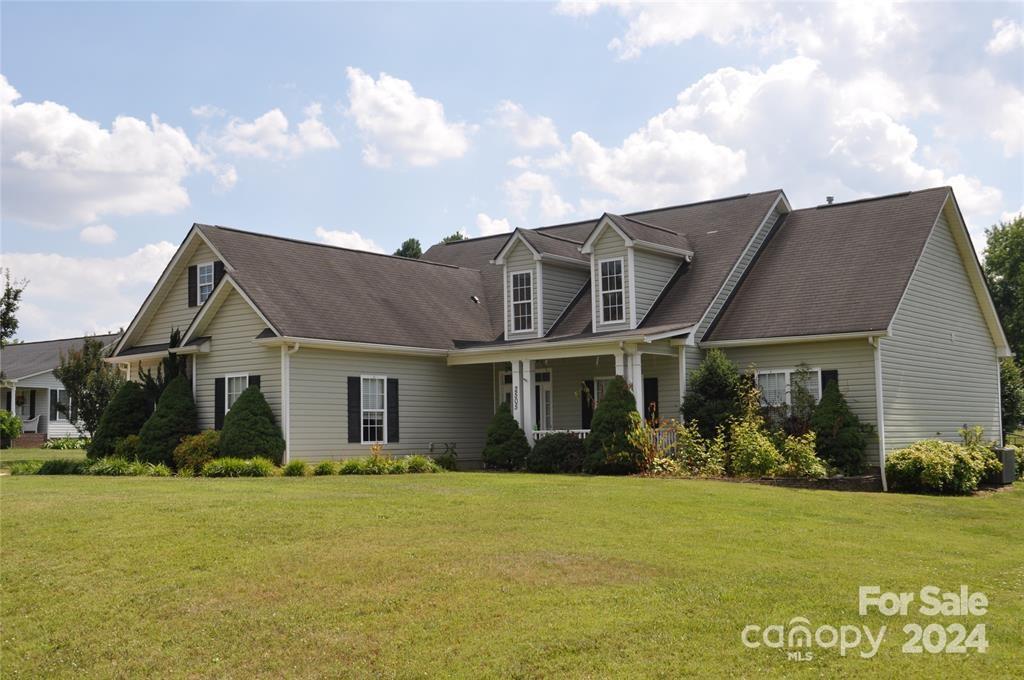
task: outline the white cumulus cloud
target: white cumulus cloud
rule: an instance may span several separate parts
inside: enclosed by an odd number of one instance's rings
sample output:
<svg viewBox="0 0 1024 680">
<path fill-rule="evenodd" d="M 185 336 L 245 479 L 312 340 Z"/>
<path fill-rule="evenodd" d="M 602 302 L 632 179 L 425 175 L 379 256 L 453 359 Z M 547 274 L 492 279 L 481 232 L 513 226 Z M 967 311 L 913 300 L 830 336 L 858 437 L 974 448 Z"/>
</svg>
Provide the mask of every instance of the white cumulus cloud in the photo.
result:
<svg viewBox="0 0 1024 680">
<path fill-rule="evenodd" d="M 80 231 L 80 239 L 85 242 L 100 245 L 113 243 L 117 237 L 117 232 L 111 227 L 105 224 L 98 224 L 85 227 Z"/>
<path fill-rule="evenodd" d="M 1017 22 L 1006 18 L 1001 18 L 993 21 L 993 36 L 986 46 L 986 52 L 995 55 L 1002 55 L 1024 47 L 1024 27 Z"/>
<path fill-rule="evenodd" d="M 512 231 L 512 227 L 507 218 L 500 219 L 491 217 L 484 213 L 478 213 L 475 220 L 477 229 L 480 236 L 489 236 L 497 234 L 506 233 Z"/>
<path fill-rule="evenodd" d="M 377 253 L 386 253 L 384 249 L 371 239 L 363 236 L 357 231 L 330 230 L 318 225 L 315 230 L 315 235 L 318 240 L 323 243 L 334 246 Z"/>
<path fill-rule="evenodd" d="M 129 116 L 117 116 L 108 130 L 99 123 L 82 118 L 64 106 L 53 102 L 20 102 L 20 93 L 0 74 L 0 123 L 3 129 L 2 161 L 3 173 L 3 217 L 49 228 L 77 227 L 111 215 L 129 215 L 147 213 L 168 214 L 189 206 L 189 196 L 183 181 L 196 172 L 212 172 L 223 185 L 234 169 L 216 163 L 213 155 L 194 144 L 182 129 L 165 124 L 154 114 L 148 122 Z"/>
<path fill-rule="evenodd" d="M 349 112 L 358 128 L 365 138 L 363 157 L 367 164 L 376 167 L 388 167 L 397 160 L 412 166 L 432 166 L 442 161 L 463 156 L 469 148 L 469 137 L 475 128 L 465 123 L 448 121 L 442 104 L 436 100 L 417 95 L 410 82 L 382 73 L 377 79 L 357 68 L 349 67 L 346 72 L 349 82 Z"/>
<path fill-rule="evenodd" d="M 496 125 L 509 131 L 518 145 L 525 148 L 537 148 L 549 146 L 557 147 L 561 145 L 555 124 L 551 118 L 544 116 L 530 116 L 520 104 L 504 99 L 496 108 L 494 121 Z"/>
<path fill-rule="evenodd" d="M 504 187 L 506 198 L 511 210 L 522 219 L 536 207 L 542 219 L 551 221 L 560 220 L 575 212 L 573 206 L 560 196 L 551 176 L 531 171 L 527 171 L 505 182 Z"/>
<path fill-rule="evenodd" d="M 199 118 L 207 118 L 222 117 L 226 115 L 226 110 L 220 107 L 214 106 L 215 105 L 203 104 L 205 105 L 193 106 L 189 109 L 193 115 Z"/>
<path fill-rule="evenodd" d="M 234 117 L 228 122 L 218 140 L 218 146 L 229 154 L 262 158 L 294 158 L 308 151 L 337 148 L 340 144 L 331 131 L 322 121 L 322 105 L 314 102 L 304 109 L 305 119 L 299 123 L 295 132 L 291 132 L 289 122 L 285 114 L 277 107 L 249 122 Z"/>
</svg>

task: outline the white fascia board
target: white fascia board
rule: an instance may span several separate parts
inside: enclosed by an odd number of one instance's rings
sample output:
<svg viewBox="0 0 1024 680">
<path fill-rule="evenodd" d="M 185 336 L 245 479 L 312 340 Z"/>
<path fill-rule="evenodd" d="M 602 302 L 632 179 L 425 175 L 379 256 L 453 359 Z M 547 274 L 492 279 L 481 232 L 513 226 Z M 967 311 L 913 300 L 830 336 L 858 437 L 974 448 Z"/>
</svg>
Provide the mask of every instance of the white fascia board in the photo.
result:
<svg viewBox="0 0 1024 680">
<path fill-rule="evenodd" d="M 686 249 L 672 247 L 645 241 L 635 240 L 633 243 L 635 248 L 642 250 L 671 255 L 682 259 L 693 258 L 694 252 Z"/>
<path fill-rule="evenodd" d="M 888 337 L 888 330 L 874 331 L 797 336 L 726 340 L 700 342 L 699 347 L 731 347 L 788 344 L 807 342 L 829 341 L 879 337 Z"/>
<path fill-rule="evenodd" d="M 539 259 L 541 255 L 526 239 L 521 233 L 521 229 L 517 228 L 508 239 L 495 258 L 491 260 L 491 264 L 500 265 L 505 265 L 505 257 L 514 245 L 516 241 L 523 243 L 533 255 L 535 259 Z"/>
<path fill-rule="evenodd" d="M 605 228 L 611 227 L 624 241 L 627 247 L 633 245 L 633 240 L 627 235 L 606 216 L 602 218 L 588 236 L 582 246 L 580 246 L 580 252 L 584 254 L 591 254 L 593 243 L 597 240 Z"/>
<path fill-rule="evenodd" d="M 340 351 L 354 351 L 372 353 L 394 354 L 428 356 L 447 356 L 451 350 L 443 349 L 393 345 L 373 343 L 349 341 L 330 340 L 289 336 L 278 336 L 278 337 L 255 339 L 254 344 L 265 346 L 273 346 L 288 345 L 306 348 L 328 349 Z"/>
<path fill-rule="evenodd" d="M 223 300 L 230 290 L 237 292 L 269 329 L 278 335 L 280 334 L 276 327 L 268 320 L 229 273 L 225 273 L 221 281 L 206 300 L 183 335 L 181 345 L 185 345 L 205 327 L 206 320 L 211 314 L 215 314 Z"/>
</svg>

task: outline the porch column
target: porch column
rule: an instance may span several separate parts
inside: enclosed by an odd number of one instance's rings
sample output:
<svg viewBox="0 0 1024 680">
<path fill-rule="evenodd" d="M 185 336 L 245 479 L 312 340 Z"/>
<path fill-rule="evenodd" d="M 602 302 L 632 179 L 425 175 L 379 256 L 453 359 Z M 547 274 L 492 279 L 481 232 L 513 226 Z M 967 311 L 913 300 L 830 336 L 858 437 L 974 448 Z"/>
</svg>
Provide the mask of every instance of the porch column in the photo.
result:
<svg viewBox="0 0 1024 680">
<path fill-rule="evenodd" d="M 534 441 L 533 433 L 535 428 L 535 373 L 533 360 L 525 360 L 522 362 L 523 380 L 523 396 L 522 401 L 523 417 L 521 425 L 531 446 L 533 445 Z"/>
<path fill-rule="evenodd" d="M 626 378 L 625 359 L 623 352 L 618 350 L 613 353 L 615 362 L 615 375 Z"/>
<path fill-rule="evenodd" d="M 629 379 L 632 385 L 637 411 L 643 416 L 645 412 L 644 405 L 643 385 L 642 362 L 642 355 L 640 351 L 635 351 L 629 357 L 630 362 L 629 375 Z"/>
<path fill-rule="evenodd" d="M 518 359 L 512 359 L 511 364 L 512 383 L 511 406 L 512 414 L 518 425 L 525 430 L 522 414 L 522 378 L 521 361 Z"/>
</svg>

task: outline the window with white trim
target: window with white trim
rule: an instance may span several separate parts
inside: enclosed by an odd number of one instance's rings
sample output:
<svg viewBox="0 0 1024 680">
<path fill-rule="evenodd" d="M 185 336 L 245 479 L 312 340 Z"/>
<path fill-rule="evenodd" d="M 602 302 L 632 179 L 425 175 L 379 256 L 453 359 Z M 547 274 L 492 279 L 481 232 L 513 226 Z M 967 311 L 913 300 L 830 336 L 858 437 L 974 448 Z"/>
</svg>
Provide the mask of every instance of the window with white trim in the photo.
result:
<svg viewBox="0 0 1024 680">
<path fill-rule="evenodd" d="M 802 379 L 802 385 L 812 396 L 816 402 L 821 398 L 821 372 L 818 368 L 801 370 L 795 369 L 783 369 L 759 371 L 756 376 L 757 385 L 761 392 L 762 400 L 768 407 L 792 406 L 792 397 L 795 387 L 799 385 Z"/>
<path fill-rule="evenodd" d="M 215 281 L 214 264 L 211 262 L 197 265 L 197 288 L 198 304 L 202 304 L 206 301 L 213 290 Z"/>
<path fill-rule="evenodd" d="M 381 376 L 362 376 L 361 381 L 361 431 L 362 443 L 384 443 L 386 436 L 386 378 Z"/>
<path fill-rule="evenodd" d="M 225 376 L 225 405 L 224 412 L 226 413 L 230 410 L 237 399 L 248 386 L 248 374 L 243 374 L 239 375 L 231 375 Z"/>
<path fill-rule="evenodd" d="M 624 321 L 624 299 L 623 262 L 621 258 L 599 261 L 600 277 L 600 290 L 601 314 L 600 318 L 602 323 L 611 323 Z"/>
<path fill-rule="evenodd" d="M 70 422 L 71 418 L 68 414 L 72 412 L 71 400 L 66 389 L 56 389 L 56 403 L 60 408 L 56 408 L 57 420 L 63 422 Z"/>
<path fill-rule="evenodd" d="M 533 318 L 532 305 L 533 301 L 532 288 L 532 271 L 511 273 L 513 332 L 530 331 L 533 325 Z"/>
</svg>

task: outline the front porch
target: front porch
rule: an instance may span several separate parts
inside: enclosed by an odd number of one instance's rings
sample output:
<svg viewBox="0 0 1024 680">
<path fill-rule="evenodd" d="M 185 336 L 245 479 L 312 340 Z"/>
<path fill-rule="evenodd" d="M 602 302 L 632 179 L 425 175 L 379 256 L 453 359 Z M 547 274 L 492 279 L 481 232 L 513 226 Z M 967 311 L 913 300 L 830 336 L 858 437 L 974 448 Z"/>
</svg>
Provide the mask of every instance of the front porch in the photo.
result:
<svg viewBox="0 0 1024 680">
<path fill-rule="evenodd" d="M 67 399 L 65 390 L 36 386 L 24 386 L 10 383 L 0 388 L 0 407 L 12 413 L 22 421 L 23 433 L 12 445 L 22 447 L 32 447 L 40 445 L 49 438 L 72 436 L 78 436 L 77 429 L 64 413 L 57 412 L 57 403 Z"/>
</svg>

